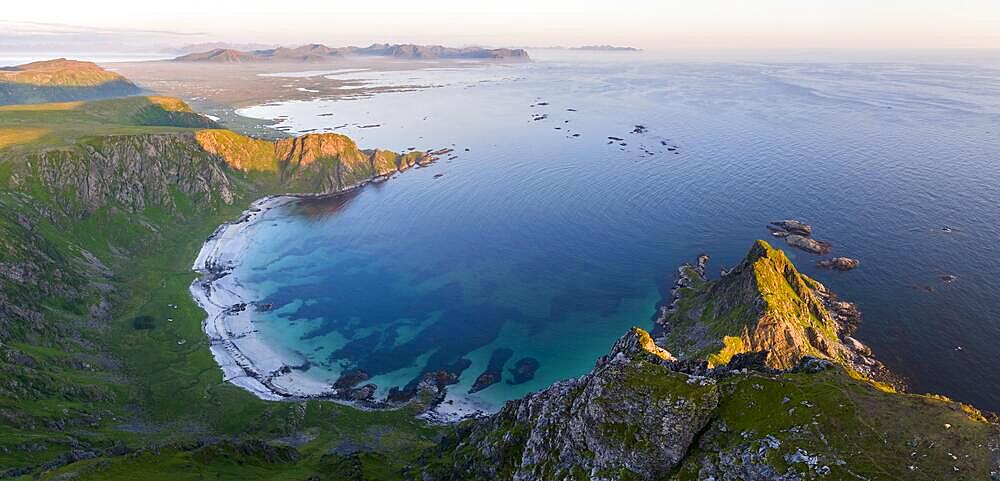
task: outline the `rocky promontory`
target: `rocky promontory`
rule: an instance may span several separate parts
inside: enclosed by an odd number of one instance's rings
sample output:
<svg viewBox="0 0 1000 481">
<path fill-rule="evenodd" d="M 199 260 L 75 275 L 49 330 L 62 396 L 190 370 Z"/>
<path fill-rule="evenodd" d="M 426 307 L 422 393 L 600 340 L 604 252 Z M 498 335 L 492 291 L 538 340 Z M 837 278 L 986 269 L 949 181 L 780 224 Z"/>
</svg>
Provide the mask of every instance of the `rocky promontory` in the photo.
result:
<svg viewBox="0 0 1000 481">
<path fill-rule="evenodd" d="M 712 366 L 727 364 L 734 355 L 749 352 L 764 352 L 766 366 L 777 369 L 790 369 L 807 356 L 832 360 L 863 374 L 867 378 L 881 381 L 901 387 L 902 382 L 873 357 L 870 350 L 851 336 L 860 322 L 860 313 L 854 305 L 841 300 L 821 283 L 799 272 L 783 252 L 760 240 L 755 243 L 741 263 L 714 281 L 704 275 L 704 262 L 700 259 L 697 267 L 682 269 L 687 279 L 685 285 L 674 291 L 674 299 L 656 321 L 662 332 L 662 345 L 680 357 L 704 359 Z"/>
</svg>

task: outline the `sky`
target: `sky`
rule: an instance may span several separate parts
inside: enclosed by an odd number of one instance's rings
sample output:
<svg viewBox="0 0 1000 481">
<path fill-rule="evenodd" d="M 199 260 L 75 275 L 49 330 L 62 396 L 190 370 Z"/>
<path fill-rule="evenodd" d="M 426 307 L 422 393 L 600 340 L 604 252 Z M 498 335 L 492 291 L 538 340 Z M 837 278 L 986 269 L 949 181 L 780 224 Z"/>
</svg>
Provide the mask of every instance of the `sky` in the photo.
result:
<svg viewBox="0 0 1000 481">
<path fill-rule="evenodd" d="M 316 42 L 337 45 L 388 42 L 438 43 L 449 45 L 538 46 L 597 44 L 631 45 L 651 50 L 687 48 L 723 49 L 728 48 L 1000 48 L 1000 0 L 642 0 L 620 1 L 563 0 L 505 0 L 498 2 L 479 0 L 380 0 L 376 1 L 306 0 L 285 1 L 233 0 L 90 0 L 40 0 L 6 2 L 0 15 L 0 43 L 14 44 L 75 41 L 80 47 L 87 42 L 86 32 L 107 36 L 121 35 L 125 42 L 146 42 L 175 45 L 212 41 L 251 42 L 293 45 Z"/>
</svg>

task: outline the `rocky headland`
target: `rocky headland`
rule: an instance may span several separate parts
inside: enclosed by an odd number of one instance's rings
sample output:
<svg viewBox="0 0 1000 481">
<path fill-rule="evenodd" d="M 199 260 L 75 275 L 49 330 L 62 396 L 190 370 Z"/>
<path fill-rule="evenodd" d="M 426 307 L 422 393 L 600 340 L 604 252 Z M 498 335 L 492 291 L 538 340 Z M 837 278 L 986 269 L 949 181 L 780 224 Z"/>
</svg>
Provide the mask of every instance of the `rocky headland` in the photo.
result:
<svg viewBox="0 0 1000 481">
<path fill-rule="evenodd" d="M 711 367 L 727 364 L 734 356 L 752 352 L 763 353 L 765 366 L 776 369 L 791 369 L 807 356 L 832 360 L 850 368 L 866 378 L 902 388 L 903 382 L 874 357 L 870 349 L 851 336 L 860 323 L 860 313 L 856 306 L 840 299 L 821 283 L 799 272 L 782 251 L 761 240 L 756 242 L 740 264 L 726 271 L 715 281 L 705 275 L 706 256 L 700 256 L 696 265 L 685 265 L 680 268 L 671 303 L 663 308 L 656 322 L 660 343 L 673 353 L 687 359 L 702 359 Z"/>
</svg>

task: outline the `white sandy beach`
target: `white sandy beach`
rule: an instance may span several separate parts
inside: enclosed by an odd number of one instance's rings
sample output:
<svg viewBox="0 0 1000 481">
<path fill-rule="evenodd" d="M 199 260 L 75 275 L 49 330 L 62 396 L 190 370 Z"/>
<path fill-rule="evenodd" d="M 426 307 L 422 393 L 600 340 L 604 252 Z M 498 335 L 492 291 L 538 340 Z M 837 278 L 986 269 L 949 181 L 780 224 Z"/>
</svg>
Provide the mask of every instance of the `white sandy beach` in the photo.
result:
<svg viewBox="0 0 1000 481">
<path fill-rule="evenodd" d="M 260 338 L 253 322 L 254 300 L 252 295 L 232 272 L 239 265 L 252 237 L 249 231 L 263 213 L 270 209 L 289 203 L 296 198 L 288 196 L 276 196 L 261 199 L 253 203 L 237 221 L 221 225 L 203 246 L 192 268 L 202 276 L 190 285 L 191 294 L 208 315 L 202 326 L 210 341 L 211 352 L 223 371 L 225 380 L 244 388 L 262 399 L 277 400 L 288 398 L 324 397 L 330 394 L 331 386 L 287 367 L 302 364 L 305 359 L 291 359 L 275 351 Z"/>
</svg>

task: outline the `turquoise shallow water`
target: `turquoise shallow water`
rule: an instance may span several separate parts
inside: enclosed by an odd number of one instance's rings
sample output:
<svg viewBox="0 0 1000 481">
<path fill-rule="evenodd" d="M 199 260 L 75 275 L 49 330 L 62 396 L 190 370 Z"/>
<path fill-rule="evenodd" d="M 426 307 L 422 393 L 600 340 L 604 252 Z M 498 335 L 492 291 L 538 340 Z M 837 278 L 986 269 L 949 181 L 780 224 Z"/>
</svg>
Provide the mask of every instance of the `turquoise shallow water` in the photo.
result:
<svg viewBox="0 0 1000 481">
<path fill-rule="evenodd" d="M 278 309 L 262 315 L 260 331 L 279 348 L 309 357 L 312 375 L 333 381 L 346 367 L 364 367 L 383 390 L 408 384 L 424 371 L 445 368 L 462 373 L 452 393 L 466 393 L 496 348 L 512 349 L 508 370 L 521 357 L 539 361 L 534 379 L 514 386 L 512 376 L 472 397 L 489 406 L 587 371 L 632 324 L 648 327 L 656 304 L 672 281 L 676 266 L 703 251 L 712 254 L 711 272 L 738 261 L 771 220 L 796 217 L 814 225 L 816 236 L 834 244 L 834 254 L 860 258 L 862 267 L 847 274 L 816 270 L 816 256 L 788 250 L 798 266 L 861 307 L 865 320 L 858 334 L 890 367 L 910 379 L 915 391 L 939 392 L 992 409 L 1000 409 L 1000 373 L 994 367 L 1000 356 L 1000 166 L 1000 71 L 995 64 L 973 58 L 866 62 L 676 60 L 643 55 L 541 55 L 532 64 L 434 68 L 413 72 L 347 72 L 333 75 L 361 85 L 391 86 L 395 91 L 370 95 L 363 89 L 352 99 L 284 103 L 247 109 L 243 114 L 269 118 L 288 116 L 281 124 L 295 132 L 334 129 L 354 137 L 362 147 L 423 148 L 455 147 L 457 156 L 336 199 L 303 201 L 267 214 L 237 275 Z M 939 279 L 948 273 L 959 277 L 950 284 Z"/>
</svg>

